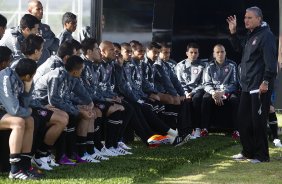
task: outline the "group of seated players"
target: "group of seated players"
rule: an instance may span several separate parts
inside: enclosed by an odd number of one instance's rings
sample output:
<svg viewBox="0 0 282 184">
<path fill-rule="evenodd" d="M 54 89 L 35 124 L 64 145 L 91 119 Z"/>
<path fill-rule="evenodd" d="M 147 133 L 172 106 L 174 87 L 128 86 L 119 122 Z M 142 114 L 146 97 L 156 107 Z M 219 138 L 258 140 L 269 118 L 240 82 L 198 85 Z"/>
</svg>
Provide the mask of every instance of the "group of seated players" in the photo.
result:
<svg viewBox="0 0 282 184">
<path fill-rule="evenodd" d="M 87 162 L 97 163 L 119 155 L 129 155 L 133 153 L 131 148 L 123 142 L 126 130 L 131 129 L 149 148 L 155 148 L 162 144 L 170 144 L 176 147 L 182 145 L 191 139 L 207 136 L 215 108 L 228 108 L 230 115 L 228 123 L 233 132 L 233 138 L 239 138 L 239 134 L 236 130 L 237 109 L 239 98 L 238 68 L 236 63 L 226 58 L 226 53 L 224 45 L 218 44 L 213 47 L 213 59 L 206 61 L 199 59 L 199 46 L 194 43 L 187 44 L 186 59 L 177 63 L 169 58 L 171 50 L 170 45 L 151 42 L 145 46 L 134 39 L 129 43 L 113 43 L 109 41 L 103 41 L 99 43 L 93 38 L 89 37 L 79 42 L 72 37 L 71 33 L 75 31 L 76 17 L 73 13 L 67 12 L 63 17 L 64 30 L 56 39 L 47 25 L 41 23 L 39 18 L 30 14 L 25 14 L 22 18 L 19 27 L 7 29 L 0 42 L 0 113 L 0 129 L 12 129 L 9 142 L 11 170 L 8 178 L 17 179 L 38 179 L 44 177 L 39 169 L 50 170 L 60 165 L 74 165 Z M 40 36 L 38 30 L 45 30 Z M 32 162 L 37 168 L 31 167 Z M 275 116 L 269 121 L 275 121 Z"/>
</svg>

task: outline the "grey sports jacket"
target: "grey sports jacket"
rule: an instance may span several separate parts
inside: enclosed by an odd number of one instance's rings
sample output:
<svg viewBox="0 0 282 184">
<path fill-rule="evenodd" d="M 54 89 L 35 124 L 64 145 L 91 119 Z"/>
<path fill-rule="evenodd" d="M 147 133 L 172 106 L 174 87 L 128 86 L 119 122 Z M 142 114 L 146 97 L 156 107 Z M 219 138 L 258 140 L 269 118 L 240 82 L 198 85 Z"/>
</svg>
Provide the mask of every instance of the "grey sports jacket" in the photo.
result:
<svg viewBox="0 0 282 184">
<path fill-rule="evenodd" d="M 6 30 L 4 35 L 0 41 L 0 46 L 5 46 L 9 48 L 12 51 L 13 61 L 15 60 L 19 60 L 19 59 L 24 57 L 24 56 L 21 51 L 20 46 L 24 39 L 25 39 L 21 32 L 20 28 L 18 27 L 14 27 Z"/>
<path fill-rule="evenodd" d="M 154 63 L 154 65 L 156 70 L 155 81 L 154 79 L 155 86 L 158 91 L 163 93 L 167 93 L 173 96 L 185 96 L 184 91 L 179 81 L 176 76 L 172 71 L 168 63 L 165 62 L 161 60 L 159 60 Z"/>
<path fill-rule="evenodd" d="M 175 61 L 171 59 L 170 59 L 167 61 L 164 62 L 167 63 L 170 67 L 173 73 L 176 74 L 175 72 L 175 68 L 178 63 Z"/>
<path fill-rule="evenodd" d="M 63 61 L 60 57 L 56 55 L 52 55 L 51 57 L 46 60 L 43 64 L 38 67 L 36 73 L 33 78 L 33 81 L 36 83 L 37 80 L 44 75 L 52 70 L 53 70 L 60 67 L 64 67 L 64 65 Z"/>
<path fill-rule="evenodd" d="M 50 28 L 50 26 L 46 24 L 40 23 L 39 26 L 40 32 L 44 40 L 43 48 L 41 57 L 40 58 L 37 63 L 38 65 L 39 66 L 47 60 L 51 55 L 53 53 L 57 52 L 59 45 L 59 39 L 55 37 L 55 35 Z"/>
<path fill-rule="evenodd" d="M 141 75 L 136 74 L 135 67 L 136 66 L 129 61 L 126 61 L 123 66 L 117 65 L 119 64 L 115 64 L 115 73 L 116 85 L 118 89 L 119 92 L 124 96 L 130 100 L 134 102 L 138 102 L 137 101 L 147 97 L 147 96 L 142 90 L 142 88 L 140 82 L 142 83 Z"/>
<path fill-rule="evenodd" d="M 63 42 L 67 41 L 71 41 L 73 38 L 72 33 L 64 29 L 61 33 L 57 36 L 59 40 L 59 44 L 60 46 Z"/>
<path fill-rule="evenodd" d="M 114 67 L 113 62 L 111 62 L 101 61 L 103 62 L 99 64 L 99 67 L 95 67 L 94 69 L 97 75 L 98 81 L 98 89 L 101 93 L 101 95 L 105 98 L 112 98 L 118 95 L 114 92 L 115 84 Z"/>
<path fill-rule="evenodd" d="M 237 91 L 238 87 L 237 71 L 237 67 L 236 63 L 230 60 L 226 59 L 223 65 L 218 64 L 214 61 L 212 61 L 208 64 L 206 69 L 204 73 L 204 84 L 205 88 L 204 88 L 206 92 L 210 93 L 214 90 L 221 90 L 226 92 L 224 93 L 233 93 Z"/>
<path fill-rule="evenodd" d="M 28 110 L 31 98 L 31 92 L 27 93 L 24 90 L 24 85 L 22 81 L 15 71 L 14 72 L 11 68 L 7 68 L 0 71 L 0 105 L 1 109 L 5 110 L 9 114 L 13 116 L 26 117 L 30 116 L 31 114 L 32 113 Z"/>
<path fill-rule="evenodd" d="M 87 59 L 84 55 L 81 55 L 81 56 L 84 61 L 84 67 L 80 78 L 84 87 L 85 87 L 91 97 L 93 101 L 105 101 L 104 97 L 103 96 L 99 90 L 98 87 L 99 82 L 98 81 L 98 77 L 97 79 L 98 74 L 94 68 L 100 66 L 98 66 L 91 61 Z"/>
<path fill-rule="evenodd" d="M 205 65 L 201 60 L 197 60 L 193 62 L 189 61 L 191 60 L 186 59 L 178 63 L 175 68 L 176 75 L 182 86 L 185 92 L 185 94 L 192 92 L 192 94 L 198 92 L 196 91 L 204 88 L 203 83 L 203 77 L 202 79 L 204 68 L 205 70 Z"/>
<path fill-rule="evenodd" d="M 68 73 L 64 68 L 61 67 L 51 71 L 47 74 L 41 77 L 35 84 L 33 95 L 34 98 L 37 99 L 44 105 L 50 104 L 66 112 L 74 115 L 78 115 L 79 111 L 75 104 L 73 103 L 72 99 L 73 93 L 80 98 L 80 102 L 75 101 L 78 104 L 84 105 L 91 104 L 92 100 L 89 95 L 85 88 L 81 85 L 79 79 L 71 76 Z"/>
<path fill-rule="evenodd" d="M 155 88 L 154 81 L 155 74 L 156 70 L 153 64 L 153 61 L 152 61 L 146 57 L 145 56 L 145 60 L 142 62 L 141 63 L 143 83 L 142 87 L 144 92 L 148 94 L 153 93 L 158 93 L 157 89 Z"/>
</svg>

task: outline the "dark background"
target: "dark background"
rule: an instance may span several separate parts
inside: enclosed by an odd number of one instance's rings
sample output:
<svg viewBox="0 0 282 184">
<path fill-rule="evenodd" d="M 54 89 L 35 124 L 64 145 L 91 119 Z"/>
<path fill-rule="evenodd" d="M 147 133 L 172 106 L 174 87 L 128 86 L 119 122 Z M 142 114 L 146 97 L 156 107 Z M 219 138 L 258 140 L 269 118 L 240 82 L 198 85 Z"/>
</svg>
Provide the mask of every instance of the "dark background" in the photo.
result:
<svg viewBox="0 0 282 184">
<path fill-rule="evenodd" d="M 261 8 L 264 16 L 264 20 L 269 24 L 272 31 L 278 38 L 279 28 L 279 0 L 192 0 L 117 0 L 104 0 L 104 13 L 106 20 L 105 32 L 124 32 L 131 31 L 137 33 L 147 32 L 150 34 L 152 31 L 152 39 L 159 42 L 168 42 L 172 43 L 172 58 L 178 62 L 186 57 L 186 45 L 190 42 L 197 42 L 200 46 L 200 58 L 210 58 L 212 53 L 212 49 L 215 44 L 220 43 L 226 47 L 227 57 L 237 62 L 240 60 L 240 54 L 234 52 L 228 40 L 229 31 L 226 19 L 227 16 L 236 14 L 238 25 L 238 33 L 245 33 L 243 20 L 246 8 L 253 6 L 257 6 Z M 143 40 L 141 36 L 135 39 L 145 43 L 151 40 Z"/>
</svg>

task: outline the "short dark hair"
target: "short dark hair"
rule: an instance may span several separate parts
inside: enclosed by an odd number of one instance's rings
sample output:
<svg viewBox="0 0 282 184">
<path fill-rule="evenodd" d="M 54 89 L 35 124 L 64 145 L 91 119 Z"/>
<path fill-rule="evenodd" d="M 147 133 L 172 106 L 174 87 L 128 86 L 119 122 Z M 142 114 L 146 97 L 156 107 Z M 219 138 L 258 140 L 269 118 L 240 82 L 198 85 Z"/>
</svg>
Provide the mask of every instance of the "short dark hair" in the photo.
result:
<svg viewBox="0 0 282 184">
<path fill-rule="evenodd" d="M 81 43 L 83 54 L 86 54 L 87 52 L 87 50 L 92 50 L 94 49 L 94 45 L 99 43 L 95 40 L 97 39 L 91 38 L 87 38 L 85 39 L 81 42 Z"/>
<path fill-rule="evenodd" d="M 68 58 L 66 63 L 65 65 L 65 69 L 69 72 L 73 71 L 74 70 L 78 70 L 82 68 L 80 67 L 84 64 L 84 60 L 81 57 L 74 55 Z"/>
<path fill-rule="evenodd" d="M 127 47 L 131 47 L 132 46 L 128 43 L 124 42 L 120 44 L 121 48 Z"/>
<path fill-rule="evenodd" d="M 160 43 L 159 45 L 157 42 L 150 42 L 147 46 L 146 48 L 149 50 L 150 50 L 154 49 L 152 48 L 161 49 Z"/>
<path fill-rule="evenodd" d="M 40 36 L 34 34 L 30 34 L 26 39 L 25 38 L 21 45 L 21 52 L 25 55 L 30 55 L 35 53 L 35 50 L 40 50 L 43 45 L 44 41 L 44 39 Z"/>
<path fill-rule="evenodd" d="M 82 47 L 80 43 L 81 42 L 76 41 L 78 40 L 72 39 L 71 38 L 70 42 L 73 46 L 73 48 L 75 48 L 77 50 L 81 49 Z"/>
<path fill-rule="evenodd" d="M 121 45 L 119 43 L 113 42 L 114 47 L 116 47 L 121 50 Z"/>
<path fill-rule="evenodd" d="M 161 43 L 161 48 L 167 48 L 171 49 L 171 44 L 169 44 L 165 42 L 163 43 Z"/>
<path fill-rule="evenodd" d="M 15 68 L 15 72 L 21 77 L 26 75 L 30 75 L 31 76 L 35 74 L 37 67 L 37 65 L 35 61 L 31 59 L 26 58 L 22 58 L 22 60 L 21 58 Z"/>
<path fill-rule="evenodd" d="M 69 56 L 73 55 L 74 46 L 73 45 L 70 41 L 66 41 L 64 42 L 59 46 L 57 55 L 62 59 L 66 56 L 69 55 Z"/>
<path fill-rule="evenodd" d="M 20 23 L 20 27 L 22 30 L 27 28 L 31 29 L 35 27 L 36 24 L 40 24 L 40 20 L 39 20 L 34 16 L 30 14 L 26 14 L 21 18 Z"/>
<path fill-rule="evenodd" d="M 187 51 L 191 48 L 195 48 L 199 50 L 199 45 L 195 43 L 191 42 L 193 43 L 188 43 L 187 47 Z"/>
<path fill-rule="evenodd" d="M 137 44 L 142 44 L 138 41 L 136 40 L 132 40 L 128 43 L 132 46 L 131 47 L 136 45 Z"/>
<path fill-rule="evenodd" d="M 62 18 L 62 22 L 63 26 L 67 23 L 69 23 L 75 21 L 76 21 L 77 17 L 76 15 L 70 12 L 66 12 L 63 16 Z"/>
<path fill-rule="evenodd" d="M 137 47 L 142 47 L 143 49 L 143 45 L 139 42 L 137 42 L 133 44 L 130 43 L 131 47 L 133 51 L 137 50 Z"/>
<path fill-rule="evenodd" d="M 12 55 L 12 52 L 8 47 L 4 46 L 0 46 L 0 63 L 10 60 Z"/>
<path fill-rule="evenodd" d="M 0 27 L 4 27 L 2 28 L 6 27 L 7 23 L 7 18 L 1 14 L 0 15 Z"/>
</svg>

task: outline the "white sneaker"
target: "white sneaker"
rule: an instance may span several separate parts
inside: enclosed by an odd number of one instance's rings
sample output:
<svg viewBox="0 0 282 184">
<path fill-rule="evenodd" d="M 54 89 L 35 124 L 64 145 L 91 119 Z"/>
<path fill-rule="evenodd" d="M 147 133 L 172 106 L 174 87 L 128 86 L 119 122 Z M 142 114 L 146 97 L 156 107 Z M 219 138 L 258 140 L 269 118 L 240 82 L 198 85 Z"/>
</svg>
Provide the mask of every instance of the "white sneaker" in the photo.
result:
<svg viewBox="0 0 282 184">
<path fill-rule="evenodd" d="M 125 143 L 121 142 L 118 142 L 118 146 L 122 148 L 123 149 L 127 150 L 131 150 L 133 148 L 128 147 Z"/>
<path fill-rule="evenodd" d="M 100 150 L 98 150 L 95 146 L 94 149 L 94 153 L 96 153 L 103 156 Z"/>
<path fill-rule="evenodd" d="M 105 147 L 103 147 L 100 152 L 102 156 L 107 156 L 112 157 L 117 156 L 119 155 L 111 151 Z"/>
<path fill-rule="evenodd" d="M 201 129 L 200 128 L 196 128 L 193 136 L 196 138 L 200 138 L 201 137 L 200 132 L 201 134 Z"/>
<path fill-rule="evenodd" d="M 237 160 L 243 160 L 248 159 L 241 153 L 234 155 L 230 158 Z"/>
<path fill-rule="evenodd" d="M 53 167 L 57 167 L 60 165 L 56 163 L 54 159 L 54 157 L 53 159 L 51 155 L 50 154 L 47 158 L 47 162 L 49 166 Z"/>
<path fill-rule="evenodd" d="M 188 138 L 192 140 L 197 139 L 197 137 L 193 135 L 189 135 L 191 136 Z"/>
<path fill-rule="evenodd" d="M 109 150 L 114 153 L 118 155 L 116 156 L 122 155 L 126 155 L 124 154 L 123 153 L 118 151 L 118 150 L 115 149 L 117 148 L 111 147 L 110 146 Z"/>
<path fill-rule="evenodd" d="M 185 143 L 189 141 L 189 140 L 194 138 L 195 137 L 190 134 L 185 135 L 187 136 L 183 136 L 183 141 L 184 139 Z"/>
<path fill-rule="evenodd" d="M 42 157 L 38 159 L 37 160 L 34 156 L 31 160 L 32 163 L 38 168 L 44 170 L 53 170 L 53 168 L 49 166 L 48 161 L 48 157 Z"/>
<path fill-rule="evenodd" d="M 81 156 L 81 159 L 86 161 L 90 163 L 99 163 L 100 161 L 93 158 L 87 153 L 86 152 L 82 158 Z"/>
<path fill-rule="evenodd" d="M 275 146 L 276 147 L 280 147 L 281 149 L 282 145 L 280 139 L 274 139 L 273 142 Z"/>
<path fill-rule="evenodd" d="M 254 164 L 262 163 L 261 162 L 261 161 L 257 159 L 248 159 L 248 161 Z"/>
<path fill-rule="evenodd" d="M 120 147 L 119 147 L 115 149 L 116 151 L 124 155 L 129 155 L 133 154 L 133 153 L 126 150 Z"/>
<path fill-rule="evenodd" d="M 107 157 L 105 157 L 101 155 L 100 154 L 95 152 L 95 153 L 90 156 L 96 160 L 109 160 L 109 158 Z"/>
</svg>

